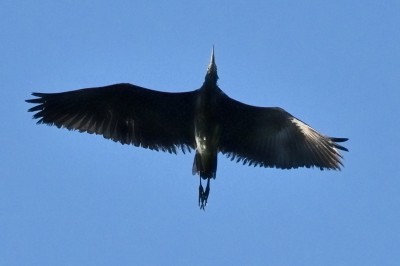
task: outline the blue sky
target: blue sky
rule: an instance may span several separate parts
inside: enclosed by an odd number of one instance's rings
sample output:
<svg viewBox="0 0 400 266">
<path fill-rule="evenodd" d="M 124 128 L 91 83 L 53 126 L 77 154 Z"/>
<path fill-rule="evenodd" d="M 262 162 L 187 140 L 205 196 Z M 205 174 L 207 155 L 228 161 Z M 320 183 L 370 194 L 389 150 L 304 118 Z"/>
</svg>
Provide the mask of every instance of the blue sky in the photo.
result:
<svg viewBox="0 0 400 266">
<path fill-rule="evenodd" d="M 399 161 L 400 41 L 400 5 L 397 1 L 166 1 L 0 1 L 0 64 L 2 129 L 0 133 L 0 265 L 396 265 L 400 259 L 400 165 Z M 219 156 L 217 179 L 212 182 L 209 203 L 204 213 L 197 207 L 198 179 L 190 174 L 194 153 L 171 155 L 114 143 L 100 137 L 35 124 L 27 110 L 31 106 L 23 101 L 34 91 L 55 92 L 126 82 L 163 91 L 185 91 L 199 88 L 203 81 L 212 45 L 215 45 L 220 87 L 230 96 L 248 104 L 264 106 L 280 106 L 326 135 L 351 138 L 345 145 L 351 152 L 343 154 L 345 167 L 342 171 L 321 171 L 314 169 L 282 170 L 246 167 Z"/>
</svg>

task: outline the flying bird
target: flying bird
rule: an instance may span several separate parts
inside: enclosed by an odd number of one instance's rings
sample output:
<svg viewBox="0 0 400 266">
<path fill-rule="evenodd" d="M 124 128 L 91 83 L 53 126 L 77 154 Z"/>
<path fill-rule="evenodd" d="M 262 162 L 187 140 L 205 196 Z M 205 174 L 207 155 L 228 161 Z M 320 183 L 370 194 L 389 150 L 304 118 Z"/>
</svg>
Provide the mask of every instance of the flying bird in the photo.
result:
<svg viewBox="0 0 400 266">
<path fill-rule="evenodd" d="M 339 170 L 343 166 L 339 150 L 348 151 L 345 147 L 338 144 L 349 139 L 330 137 L 322 134 L 281 108 L 277 107 L 258 107 L 245 104 L 231 98 L 220 89 L 217 83 L 218 77 L 213 48 L 204 82 L 200 88 L 193 91 L 173 93 L 153 90 L 126 83 L 116 84 L 102 87 L 88 88 L 58 93 L 32 93 L 36 98 L 25 101 L 36 105 L 27 111 L 34 112 L 33 118 L 38 119 L 37 124 L 45 124 L 91 134 L 97 134 L 113 141 L 159 151 L 175 153 L 179 150 L 186 151 L 195 151 L 192 173 L 200 176 L 199 194 L 198 201 L 200 208 L 204 209 L 207 204 L 210 191 L 210 180 L 216 178 L 217 164 L 217 156 L 219 151 L 233 161 L 256 166 L 289 169 L 301 167 Z M 202 184 L 202 179 L 206 181 L 206 188 Z"/>
</svg>

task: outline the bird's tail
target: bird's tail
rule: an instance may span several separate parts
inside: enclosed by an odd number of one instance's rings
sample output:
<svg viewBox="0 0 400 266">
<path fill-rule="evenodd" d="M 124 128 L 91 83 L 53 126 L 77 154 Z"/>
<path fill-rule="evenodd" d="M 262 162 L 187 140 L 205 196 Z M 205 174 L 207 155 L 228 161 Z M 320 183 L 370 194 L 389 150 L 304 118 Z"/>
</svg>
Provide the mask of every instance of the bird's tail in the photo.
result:
<svg viewBox="0 0 400 266">
<path fill-rule="evenodd" d="M 199 174 L 202 179 L 208 179 L 213 178 L 214 180 L 216 176 L 217 164 L 217 155 L 211 156 L 203 156 L 199 153 L 196 150 L 196 153 L 194 159 L 192 171 L 193 175 Z"/>
</svg>

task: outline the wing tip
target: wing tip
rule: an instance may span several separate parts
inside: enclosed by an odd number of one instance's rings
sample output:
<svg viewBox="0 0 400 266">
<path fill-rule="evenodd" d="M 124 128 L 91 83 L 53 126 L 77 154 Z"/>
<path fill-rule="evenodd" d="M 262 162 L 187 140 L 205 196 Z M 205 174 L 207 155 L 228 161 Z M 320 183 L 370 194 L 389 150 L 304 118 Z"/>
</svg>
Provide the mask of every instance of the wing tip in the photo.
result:
<svg viewBox="0 0 400 266">
<path fill-rule="evenodd" d="M 44 101 L 44 96 L 48 95 L 45 93 L 40 93 L 34 92 L 30 94 L 33 96 L 38 98 L 24 100 L 26 101 L 24 102 L 36 104 L 37 103 L 43 103 Z"/>
<path fill-rule="evenodd" d="M 348 152 L 349 150 L 345 147 L 341 145 L 337 144 L 338 143 L 345 142 L 349 140 L 349 138 L 342 138 L 330 137 L 329 140 L 332 141 L 334 147 L 343 151 L 344 151 Z"/>
</svg>

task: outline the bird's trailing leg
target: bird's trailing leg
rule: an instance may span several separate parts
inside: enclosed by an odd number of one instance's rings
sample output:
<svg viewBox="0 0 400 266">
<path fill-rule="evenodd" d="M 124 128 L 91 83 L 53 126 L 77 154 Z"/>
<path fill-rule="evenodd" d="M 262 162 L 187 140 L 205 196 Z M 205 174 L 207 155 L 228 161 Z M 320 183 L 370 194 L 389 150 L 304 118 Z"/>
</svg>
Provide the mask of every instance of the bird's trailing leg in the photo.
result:
<svg viewBox="0 0 400 266">
<path fill-rule="evenodd" d="M 201 178 L 200 176 L 199 194 L 199 203 L 200 209 L 206 210 L 205 209 L 206 204 L 207 206 L 207 202 L 210 190 L 210 178 L 207 178 L 207 185 L 205 190 L 204 190 L 201 182 Z"/>
</svg>

